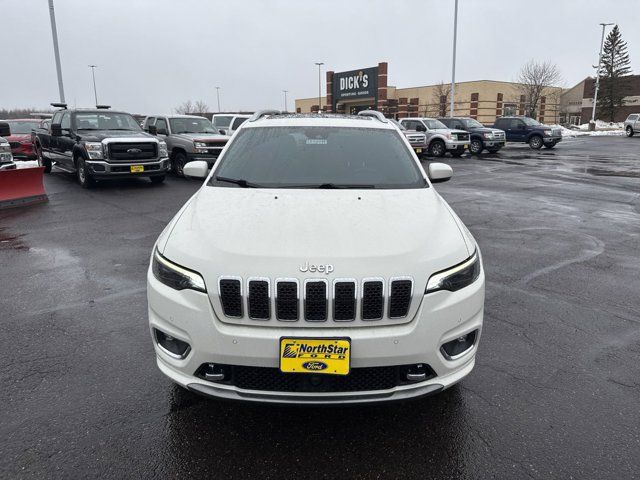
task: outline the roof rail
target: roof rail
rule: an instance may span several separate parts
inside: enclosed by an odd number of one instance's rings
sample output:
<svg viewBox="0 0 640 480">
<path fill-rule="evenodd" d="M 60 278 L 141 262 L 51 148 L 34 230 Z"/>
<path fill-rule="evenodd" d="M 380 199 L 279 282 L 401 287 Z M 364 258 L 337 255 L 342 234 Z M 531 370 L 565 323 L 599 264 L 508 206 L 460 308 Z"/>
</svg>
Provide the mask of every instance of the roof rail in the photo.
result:
<svg viewBox="0 0 640 480">
<path fill-rule="evenodd" d="M 55 108 L 58 108 L 67 109 L 67 104 L 65 103 L 51 103 L 50 105 Z"/>
<path fill-rule="evenodd" d="M 384 123 L 388 123 L 388 119 L 381 112 L 373 110 L 364 110 L 359 112 L 358 111 L 358 116 L 370 117 L 375 118 L 380 121 Z"/>
<path fill-rule="evenodd" d="M 101 105 L 96 105 L 96 109 L 109 109 L 112 107 L 109 105 L 105 105 L 99 104 Z"/>
<path fill-rule="evenodd" d="M 278 115 L 282 113 L 281 111 L 277 110 L 260 110 L 256 112 L 250 117 L 249 122 L 253 122 L 265 116 L 272 115 Z"/>
</svg>

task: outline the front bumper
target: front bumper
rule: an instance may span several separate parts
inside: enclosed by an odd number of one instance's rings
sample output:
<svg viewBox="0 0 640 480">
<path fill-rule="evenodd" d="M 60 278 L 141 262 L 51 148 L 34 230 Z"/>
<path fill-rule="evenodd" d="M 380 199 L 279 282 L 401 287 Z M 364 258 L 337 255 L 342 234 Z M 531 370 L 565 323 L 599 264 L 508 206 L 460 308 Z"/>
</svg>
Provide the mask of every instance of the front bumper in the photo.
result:
<svg viewBox="0 0 640 480">
<path fill-rule="evenodd" d="M 0 164 L 0 171 L 3 170 L 10 170 L 15 169 L 17 168 L 16 164 L 12 161 L 9 162 L 1 163 Z"/>
<path fill-rule="evenodd" d="M 413 300 L 422 302 L 412 322 L 400 325 L 361 327 L 304 328 L 304 321 L 300 320 L 297 327 L 274 322 L 271 326 L 252 326 L 223 323 L 216 316 L 207 295 L 190 290 L 176 291 L 162 284 L 149 271 L 147 284 L 149 322 L 159 369 L 175 382 L 193 391 L 215 397 L 263 402 L 316 404 L 349 403 L 366 403 L 399 400 L 431 394 L 452 386 L 471 372 L 475 363 L 475 355 L 482 329 L 484 297 L 484 271 L 475 283 L 457 292 L 438 291 Z M 351 368 L 380 367 L 425 363 L 431 367 L 436 375 L 428 380 L 383 390 L 336 392 L 286 392 L 242 389 L 235 386 L 207 381 L 195 375 L 199 367 L 205 363 L 275 368 L 279 367 L 279 338 L 286 337 L 349 337 L 352 343 Z M 190 344 L 191 348 L 186 358 L 180 359 L 170 355 L 158 346 L 153 332 L 154 328 Z M 475 330 L 477 334 L 474 345 L 461 356 L 452 360 L 445 359 L 440 349 L 443 344 Z"/>
<path fill-rule="evenodd" d="M 543 143 L 546 144 L 556 144 L 563 140 L 561 136 L 544 136 L 543 139 Z"/>
<path fill-rule="evenodd" d="M 129 176 L 138 176 L 145 177 L 163 175 L 167 172 L 169 165 L 169 158 L 162 158 L 154 161 L 135 162 L 133 163 L 129 162 L 113 163 L 102 160 L 84 160 L 91 174 L 95 178 L 109 178 Z M 132 172 L 130 167 L 137 167 L 142 166 L 143 172 Z"/>
<path fill-rule="evenodd" d="M 447 140 L 445 143 L 447 150 L 455 150 L 466 149 L 468 148 L 469 140 Z"/>
</svg>

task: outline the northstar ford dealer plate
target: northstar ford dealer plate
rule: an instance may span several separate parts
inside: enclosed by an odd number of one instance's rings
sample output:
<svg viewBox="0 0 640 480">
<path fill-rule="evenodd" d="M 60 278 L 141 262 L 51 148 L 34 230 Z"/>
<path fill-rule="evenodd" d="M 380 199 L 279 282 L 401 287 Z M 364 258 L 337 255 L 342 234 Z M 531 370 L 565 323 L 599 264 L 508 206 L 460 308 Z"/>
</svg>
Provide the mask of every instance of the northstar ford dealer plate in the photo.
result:
<svg viewBox="0 0 640 480">
<path fill-rule="evenodd" d="M 321 374 L 348 375 L 350 370 L 350 357 L 351 349 L 350 338 L 332 338 L 318 339 L 285 337 L 280 339 L 280 371 L 290 373 L 308 373 Z"/>
</svg>

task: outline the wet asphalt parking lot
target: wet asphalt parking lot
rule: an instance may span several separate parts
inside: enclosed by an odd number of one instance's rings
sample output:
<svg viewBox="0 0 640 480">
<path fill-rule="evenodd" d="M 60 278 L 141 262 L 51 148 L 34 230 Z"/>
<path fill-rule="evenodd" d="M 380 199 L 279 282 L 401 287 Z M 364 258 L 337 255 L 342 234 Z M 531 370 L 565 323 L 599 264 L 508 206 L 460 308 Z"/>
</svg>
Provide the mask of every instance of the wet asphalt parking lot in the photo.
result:
<svg viewBox="0 0 640 480">
<path fill-rule="evenodd" d="M 510 478 L 640 478 L 640 138 L 600 137 L 565 140 L 552 151 L 516 146 L 483 158 L 446 159 L 454 167 L 453 181 L 435 186 L 473 232 L 483 251 L 487 280 L 484 330 L 475 370 L 461 384 L 441 394 L 407 403 L 350 408 L 280 407 L 221 402 L 198 397 L 173 385 L 157 371 L 146 318 L 145 278 L 151 247 L 163 227 L 200 183 L 171 177 L 163 186 L 138 180 L 109 183 L 87 192 L 64 172 L 46 177 L 49 204 L 0 212 L 0 478 L 349 478 L 450 478 L 461 479 Z"/>
</svg>

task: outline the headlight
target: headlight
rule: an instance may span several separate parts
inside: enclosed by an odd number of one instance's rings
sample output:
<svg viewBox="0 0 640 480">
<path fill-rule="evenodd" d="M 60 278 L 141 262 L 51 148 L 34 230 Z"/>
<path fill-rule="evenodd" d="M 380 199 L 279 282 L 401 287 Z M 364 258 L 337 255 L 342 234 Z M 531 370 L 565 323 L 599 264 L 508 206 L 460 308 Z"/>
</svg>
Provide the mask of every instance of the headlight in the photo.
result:
<svg viewBox="0 0 640 480">
<path fill-rule="evenodd" d="M 168 157 L 168 151 L 166 142 L 162 141 L 160 141 L 159 144 L 159 156 L 162 158 Z"/>
<path fill-rule="evenodd" d="M 0 152 L 11 152 L 11 148 L 9 143 L 0 143 Z"/>
<path fill-rule="evenodd" d="M 457 291 L 471 284 L 479 277 L 480 271 L 480 263 L 477 249 L 472 256 L 460 264 L 446 270 L 433 274 L 428 281 L 425 293 L 430 293 L 440 290 Z"/>
<path fill-rule="evenodd" d="M 156 279 L 162 283 L 174 289 L 179 290 L 190 289 L 206 293 L 206 287 L 202 276 L 196 272 L 190 270 L 173 263 L 165 258 L 155 249 L 152 262 L 152 271 Z"/>
<path fill-rule="evenodd" d="M 89 159 L 103 159 L 103 145 L 99 142 L 85 142 L 85 146 Z"/>
<path fill-rule="evenodd" d="M 491 133 L 483 133 L 483 137 L 488 139 L 492 139 L 493 138 L 493 134 Z"/>
<path fill-rule="evenodd" d="M 194 151 L 197 153 L 207 153 L 206 147 L 208 146 L 205 143 L 201 142 L 194 142 Z"/>
<path fill-rule="evenodd" d="M 451 132 L 447 132 L 444 134 L 447 139 L 451 139 L 452 138 L 452 134 Z"/>
<path fill-rule="evenodd" d="M 544 133 L 544 135 L 549 136 L 550 136 L 554 133 L 550 130 L 545 130 Z"/>
</svg>

